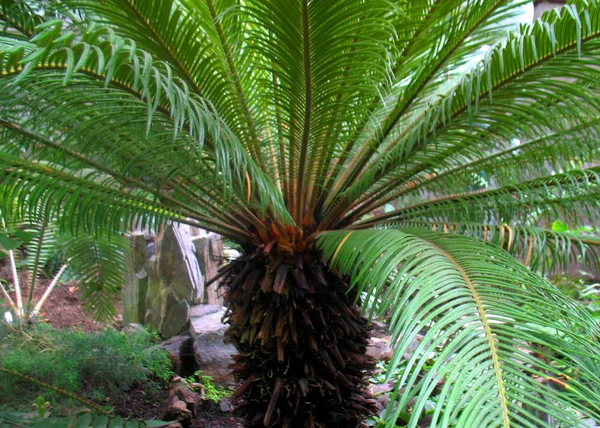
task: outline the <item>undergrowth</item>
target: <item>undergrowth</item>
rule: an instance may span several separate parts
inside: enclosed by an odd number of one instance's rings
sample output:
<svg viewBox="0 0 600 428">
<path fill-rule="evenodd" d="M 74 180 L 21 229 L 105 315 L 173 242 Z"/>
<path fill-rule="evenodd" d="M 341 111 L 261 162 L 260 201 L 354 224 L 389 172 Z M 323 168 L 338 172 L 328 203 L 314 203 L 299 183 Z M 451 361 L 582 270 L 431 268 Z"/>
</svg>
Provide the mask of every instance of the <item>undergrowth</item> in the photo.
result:
<svg viewBox="0 0 600 428">
<path fill-rule="evenodd" d="M 195 383 L 201 384 L 203 389 L 205 398 L 214 402 L 219 402 L 222 398 L 227 397 L 231 397 L 234 392 L 221 386 L 217 386 L 214 382 L 214 378 L 208 375 L 203 375 L 201 370 L 197 370 L 193 375 L 188 377 L 184 379 L 190 387 Z"/>
<path fill-rule="evenodd" d="M 75 330 L 56 330 L 48 325 L 40 324 L 23 327 L 12 326 L 0 322 L 0 366 L 31 377 L 91 400 L 109 404 L 134 385 L 142 385 L 148 389 L 158 388 L 172 377 L 171 364 L 167 352 L 153 345 L 158 339 L 157 335 L 145 330 L 134 333 L 126 333 L 110 330 L 97 333 L 86 333 Z M 71 400 L 55 392 L 42 389 L 15 377 L 0 372 L 0 408 L 19 409 L 31 409 L 31 405 L 41 394 L 55 407 L 68 407 L 74 405 Z"/>
</svg>

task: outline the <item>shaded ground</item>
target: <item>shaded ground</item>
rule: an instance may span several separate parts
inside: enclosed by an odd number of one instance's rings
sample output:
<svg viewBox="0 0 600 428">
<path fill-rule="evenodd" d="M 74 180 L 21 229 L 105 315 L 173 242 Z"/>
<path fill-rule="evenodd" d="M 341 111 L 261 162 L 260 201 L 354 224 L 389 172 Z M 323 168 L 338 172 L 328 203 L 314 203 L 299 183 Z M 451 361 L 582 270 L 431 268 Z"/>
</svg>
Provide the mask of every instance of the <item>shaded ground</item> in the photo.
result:
<svg viewBox="0 0 600 428">
<path fill-rule="evenodd" d="M 77 328 L 83 331 L 100 331 L 108 326 L 94 321 L 92 317 L 84 311 L 80 293 L 76 282 L 72 281 L 67 281 L 66 283 L 57 285 L 48 298 L 45 303 L 40 314 L 43 321 L 47 322 L 56 328 Z M 33 300 L 33 304 L 37 303 L 50 283 L 51 279 L 42 278 L 39 285 L 34 291 Z M 29 272 L 22 271 L 19 275 L 23 299 L 26 300 L 29 292 Z M 8 266 L 5 266 L 0 269 L 0 279 L 6 279 L 11 285 L 13 281 L 12 275 Z M 120 328 L 120 320 L 118 319 L 109 326 L 116 328 Z M 121 301 L 114 302 L 118 312 L 121 313 Z M 8 303 L 4 302 L 0 307 L 4 309 L 8 309 Z M 15 300 L 14 291 L 9 291 L 12 299 Z"/>
<path fill-rule="evenodd" d="M 45 304 L 41 313 L 42 320 L 57 328 L 76 328 L 86 332 L 98 331 L 109 327 L 121 329 L 121 317 L 108 325 L 95 322 L 90 315 L 83 310 L 81 296 L 76 282 L 68 282 L 55 288 Z M 166 386 L 154 392 L 147 389 L 134 388 L 121 396 L 117 401 L 110 401 L 99 403 L 104 406 L 113 406 L 115 414 L 127 418 L 141 420 L 159 419 L 165 411 L 169 397 L 169 393 Z M 199 428 L 232 428 L 243 427 L 242 420 L 233 416 L 230 411 L 224 412 L 219 408 L 218 404 L 206 403 L 201 409 L 198 415 L 187 424 L 188 427 Z M 42 279 L 39 287 L 34 292 L 34 304 L 38 301 L 50 283 L 51 279 Z M 29 276 L 27 272 L 21 272 L 19 276 L 24 300 L 28 294 L 28 285 Z M 2 266 L 0 270 L 0 278 L 12 283 L 12 275 L 8 266 Z M 4 313 L 9 306 L 5 301 L 0 306 L 0 313 Z M 121 314 L 121 302 L 117 301 L 116 306 L 119 314 Z M 10 295 L 14 299 L 14 292 L 9 291 Z"/>
</svg>

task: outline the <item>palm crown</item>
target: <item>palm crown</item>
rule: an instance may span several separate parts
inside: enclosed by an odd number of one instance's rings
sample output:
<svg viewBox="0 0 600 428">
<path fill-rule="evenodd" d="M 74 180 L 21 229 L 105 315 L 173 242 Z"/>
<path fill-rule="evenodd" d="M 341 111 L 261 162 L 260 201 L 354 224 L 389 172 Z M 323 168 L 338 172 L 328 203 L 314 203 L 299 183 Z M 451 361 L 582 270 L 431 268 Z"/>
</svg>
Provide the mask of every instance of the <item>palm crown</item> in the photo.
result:
<svg viewBox="0 0 600 428">
<path fill-rule="evenodd" d="M 104 0 L 59 0 L 2 2 L 0 148 L 4 206 L 18 203 L 24 212 L 39 206 L 59 214 L 64 228 L 124 227 L 140 221 L 155 227 L 170 218 L 217 232 L 241 244 L 246 255 L 226 273 L 232 340 L 240 350 L 241 407 L 252 424 L 272 426 L 353 426 L 361 417 L 344 419 L 344 402 L 352 402 L 357 413 L 371 413 L 362 384 L 370 363 L 363 359 L 365 329 L 354 308 L 335 322 L 330 313 L 352 307 L 352 298 L 377 299 L 368 316 L 391 310 L 391 330 L 398 341 L 391 368 L 398 366 L 416 334 L 427 331 L 398 382 L 396 406 L 389 409 L 390 423 L 410 402 L 414 427 L 435 385 L 444 380 L 433 424 L 463 426 L 538 426 L 540 408 L 566 423 L 577 424 L 573 408 L 598 417 L 600 405 L 594 370 L 582 360 L 597 361 L 597 326 L 592 318 L 533 271 L 563 266 L 579 255 L 589 262 L 597 261 L 598 239 L 543 228 L 556 219 L 569 225 L 597 219 L 600 169 L 597 165 L 600 116 L 600 7 L 596 1 L 576 1 L 509 35 L 507 27 L 522 2 L 482 0 L 311 0 Z M 566 392 L 557 392 L 535 379 L 559 372 L 545 358 L 552 354 L 580 373 Z M 356 342 L 355 350 L 340 339 L 335 349 L 310 330 L 345 331 L 354 323 L 360 326 L 344 340 Z M 304 332 L 296 332 L 293 310 L 306 300 Z M 436 363 L 427 376 L 418 376 L 426 358 L 436 354 Z M 288 374 L 283 368 L 291 360 L 304 364 L 304 373 Z M 324 397 L 330 411 L 325 417 L 312 393 Z M 349 278 L 351 290 L 345 297 L 345 278 Z"/>
</svg>

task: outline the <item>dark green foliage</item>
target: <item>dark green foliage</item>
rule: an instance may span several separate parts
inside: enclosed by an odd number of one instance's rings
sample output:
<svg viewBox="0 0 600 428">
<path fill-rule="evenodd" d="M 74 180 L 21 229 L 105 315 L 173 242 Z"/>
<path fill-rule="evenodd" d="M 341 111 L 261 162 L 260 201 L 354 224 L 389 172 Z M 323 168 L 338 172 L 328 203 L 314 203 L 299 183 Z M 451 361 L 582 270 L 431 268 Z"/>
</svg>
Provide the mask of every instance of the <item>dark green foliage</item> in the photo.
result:
<svg viewBox="0 0 600 428">
<path fill-rule="evenodd" d="M 119 417 L 112 417 L 104 415 L 93 415 L 88 413 L 84 413 L 73 416 L 55 417 L 44 417 L 34 413 L 12 412 L 0 412 L 0 428 L 93 428 L 141 428 L 160 427 L 168 425 L 170 422 L 159 421 L 155 420 L 143 421 L 138 421 L 124 420 Z"/>
<path fill-rule="evenodd" d="M 127 334 L 109 329 L 100 333 L 85 333 L 74 330 L 55 330 L 49 326 L 40 324 L 25 328 L 19 329 L 0 323 L 0 366 L 45 382 L 51 385 L 93 400 L 101 400 L 108 396 L 113 399 L 136 384 L 142 384 L 150 388 L 159 386 L 159 382 L 165 382 L 172 376 L 171 363 L 165 351 L 153 346 L 157 338 L 154 334 L 144 331 L 134 334 Z M 0 374 L 0 406 L 12 408 L 28 408 L 38 395 L 42 394 L 48 399 L 61 405 L 69 405 L 60 394 L 33 386 L 29 383 L 5 374 Z"/>
</svg>

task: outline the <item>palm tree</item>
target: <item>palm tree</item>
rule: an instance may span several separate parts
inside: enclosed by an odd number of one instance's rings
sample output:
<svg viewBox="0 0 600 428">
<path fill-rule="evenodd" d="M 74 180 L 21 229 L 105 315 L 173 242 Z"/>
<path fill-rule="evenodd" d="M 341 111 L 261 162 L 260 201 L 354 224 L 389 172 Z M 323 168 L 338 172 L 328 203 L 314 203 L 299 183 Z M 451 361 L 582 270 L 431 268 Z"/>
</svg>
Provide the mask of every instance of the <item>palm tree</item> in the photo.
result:
<svg viewBox="0 0 600 428">
<path fill-rule="evenodd" d="M 490 0 L 106 0 L 6 1 L 2 1 L 0 183 L 13 183 L 3 205 L 19 200 L 23 212 L 37 203 L 58 214 L 64 228 L 91 230 L 142 223 L 155 228 L 170 219 L 216 232 L 240 244 L 244 255 L 223 271 L 228 309 L 228 339 L 236 346 L 237 406 L 250 426 L 319 427 L 354 427 L 375 410 L 365 386 L 374 362 L 365 356 L 370 318 L 388 313 L 396 348 L 389 370 L 405 365 L 386 417 L 391 427 L 402 410 L 410 409 L 410 426 L 416 426 L 432 393 L 438 394 L 432 426 L 487 427 L 544 426 L 544 413 L 569 426 L 577 425 L 581 414 L 600 417 L 600 397 L 596 391 L 598 325 L 588 312 L 550 285 L 537 271 L 563 267 L 577 257 L 596 263 L 599 240 L 545 227 L 558 220 L 569 226 L 598 220 L 600 102 L 600 7 L 595 0 L 577 1 L 531 25 L 508 31 L 521 1 Z M 573 375 L 559 392 L 543 379 L 557 379 L 562 370 Z M 424 336 L 406 362 L 402 357 L 419 333 Z M 423 364 L 433 356 L 433 368 L 423 373 Z"/>
</svg>

